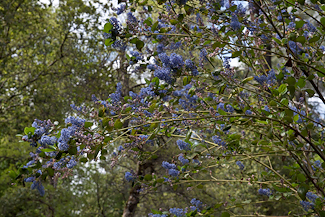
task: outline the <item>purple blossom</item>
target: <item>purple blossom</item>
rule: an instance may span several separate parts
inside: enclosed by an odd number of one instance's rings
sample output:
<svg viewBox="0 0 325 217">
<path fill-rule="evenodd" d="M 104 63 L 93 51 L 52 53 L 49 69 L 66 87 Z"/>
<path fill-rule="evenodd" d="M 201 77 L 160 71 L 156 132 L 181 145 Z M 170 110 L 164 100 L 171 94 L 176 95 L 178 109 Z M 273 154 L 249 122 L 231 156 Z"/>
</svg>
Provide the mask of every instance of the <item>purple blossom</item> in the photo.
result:
<svg viewBox="0 0 325 217">
<path fill-rule="evenodd" d="M 183 154 L 182 156 L 181 154 L 178 158 L 179 161 L 184 165 L 188 164 L 189 162 L 189 160 L 184 158 Z"/>
<path fill-rule="evenodd" d="M 230 26 L 233 30 L 237 31 L 241 29 L 242 24 L 238 21 L 238 18 L 236 14 L 233 14 L 231 19 Z"/>
<path fill-rule="evenodd" d="M 182 140 L 177 140 L 177 142 L 176 142 L 180 150 L 190 151 L 191 149 L 191 145 L 187 143 Z"/>
<path fill-rule="evenodd" d="M 240 161 L 237 161 L 236 164 L 239 168 L 239 169 L 243 170 L 245 168 L 244 164 Z"/>
<path fill-rule="evenodd" d="M 262 188 L 258 190 L 258 193 L 262 195 L 268 196 L 272 195 L 272 193 L 270 189 L 269 188 L 265 189 Z"/>
<path fill-rule="evenodd" d="M 162 167 L 166 169 L 176 169 L 176 165 L 174 164 L 169 163 L 165 161 L 162 162 Z"/>
</svg>

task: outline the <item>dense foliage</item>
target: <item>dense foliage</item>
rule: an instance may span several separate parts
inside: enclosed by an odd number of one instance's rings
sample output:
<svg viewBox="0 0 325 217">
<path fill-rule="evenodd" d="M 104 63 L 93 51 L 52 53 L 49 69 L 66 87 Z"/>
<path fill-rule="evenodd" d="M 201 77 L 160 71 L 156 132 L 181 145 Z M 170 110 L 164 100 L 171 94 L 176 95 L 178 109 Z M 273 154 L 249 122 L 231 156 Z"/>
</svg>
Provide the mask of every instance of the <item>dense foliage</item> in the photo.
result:
<svg viewBox="0 0 325 217">
<path fill-rule="evenodd" d="M 307 101 L 315 96 L 325 103 L 322 93 L 323 79 L 325 75 L 324 58 L 325 5 L 318 1 L 291 0 L 211 1 L 207 0 L 195 1 L 138 1 L 123 2 L 115 9 L 117 18 L 112 16 L 104 27 L 105 45 L 115 49 L 124 56 L 116 67 L 127 67 L 129 75 L 140 74 L 147 75 L 145 86 L 138 91 L 131 90 L 123 77 L 106 101 L 93 95 L 93 106 L 73 105 L 76 116 L 65 118 L 65 125 L 55 124 L 49 120 L 35 120 L 31 127 L 25 127 L 23 139 L 36 149 L 30 155 L 30 161 L 20 169 L 19 180 L 31 183 L 31 188 L 45 196 L 44 182 L 57 182 L 60 177 L 66 177 L 75 166 L 92 160 L 109 161 L 112 168 L 127 158 L 136 162 L 131 170 L 125 172 L 124 177 L 132 186 L 122 216 L 133 216 L 143 194 L 155 191 L 164 193 L 169 186 L 176 190 L 181 187 L 188 190 L 219 188 L 225 190 L 243 189 L 241 196 L 230 195 L 220 201 L 206 201 L 198 194 L 191 199 L 186 207 L 164 206 L 153 207 L 149 216 L 220 216 L 265 214 L 288 215 L 313 215 L 324 216 L 324 175 L 325 161 L 323 133 L 324 122 Z M 237 67 L 231 66 L 230 61 L 237 58 L 240 63 Z M 254 196 L 245 195 L 245 191 L 254 192 Z M 288 209 L 277 209 L 283 203 Z M 245 204 L 256 204 L 254 208 Z M 221 67 L 217 59 L 223 62 Z"/>
</svg>

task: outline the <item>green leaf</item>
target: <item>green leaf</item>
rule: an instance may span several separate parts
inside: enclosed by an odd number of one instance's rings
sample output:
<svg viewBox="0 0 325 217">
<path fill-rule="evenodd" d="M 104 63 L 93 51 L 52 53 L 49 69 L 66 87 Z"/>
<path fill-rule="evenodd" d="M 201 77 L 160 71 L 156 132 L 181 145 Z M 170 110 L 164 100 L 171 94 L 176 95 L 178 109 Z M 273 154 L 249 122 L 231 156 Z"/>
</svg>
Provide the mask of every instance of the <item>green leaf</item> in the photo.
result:
<svg viewBox="0 0 325 217">
<path fill-rule="evenodd" d="M 299 115 L 298 114 L 294 116 L 293 119 L 296 123 L 299 119 Z"/>
<path fill-rule="evenodd" d="M 321 38 L 318 36 L 314 36 L 313 38 L 309 39 L 310 44 L 311 43 L 316 42 Z"/>
<path fill-rule="evenodd" d="M 47 170 L 49 176 L 54 176 L 54 170 L 51 168 L 49 167 L 45 170 Z"/>
<path fill-rule="evenodd" d="M 176 25 L 179 21 L 174 19 L 171 19 L 170 22 L 172 25 Z"/>
<path fill-rule="evenodd" d="M 136 45 L 137 48 L 140 52 L 144 46 L 144 42 L 140 40 L 137 40 Z"/>
<path fill-rule="evenodd" d="M 222 212 L 221 217 L 230 217 L 230 214 L 227 212 Z"/>
<path fill-rule="evenodd" d="M 241 56 L 242 52 L 243 51 L 236 51 L 232 53 L 232 58 L 234 58 L 240 56 Z"/>
<path fill-rule="evenodd" d="M 185 76 L 183 79 L 183 84 L 184 86 L 190 83 L 191 81 L 191 76 Z"/>
<path fill-rule="evenodd" d="M 254 79 L 254 77 L 250 76 L 252 77 L 248 77 L 246 78 L 241 82 L 244 84 Z"/>
<path fill-rule="evenodd" d="M 80 158 L 80 160 L 78 161 L 80 161 L 84 163 L 85 163 L 89 160 L 87 158 L 83 157 L 84 158 Z"/>
<path fill-rule="evenodd" d="M 72 155 L 76 155 L 77 153 L 77 148 L 75 145 L 74 147 L 70 147 L 68 151 L 68 153 Z"/>
<path fill-rule="evenodd" d="M 322 17 L 320 20 L 321 24 L 322 22 L 323 27 L 325 27 L 325 17 Z"/>
<path fill-rule="evenodd" d="M 308 192 L 309 188 L 309 186 L 308 185 L 303 183 L 304 184 L 301 184 L 297 190 L 298 194 L 302 200 L 305 200 L 306 198 L 306 193 Z"/>
<path fill-rule="evenodd" d="M 296 23 L 296 29 L 298 29 L 302 27 L 303 27 L 303 26 L 305 23 L 305 21 L 301 20 L 294 23 Z"/>
<path fill-rule="evenodd" d="M 113 27 L 113 25 L 109 22 L 105 24 L 104 27 L 104 32 L 106 33 L 110 33 L 110 32 Z"/>
<path fill-rule="evenodd" d="M 117 119 L 114 124 L 114 127 L 117 129 L 121 129 L 123 126 L 123 124 L 121 120 L 119 119 Z"/>
<path fill-rule="evenodd" d="M 27 136 L 29 134 L 33 135 L 36 129 L 35 127 L 26 127 L 24 128 L 24 132 Z"/>
<path fill-rule="evenodd" d="M 112 45 L 114 42 L 112 39 L 106 39 L 105 41 L 105 45 L 108 46 Z"/>
<path fill-rule="evenodd" d="M 227 115 L 227 113 L 223 110 L 220 108 L 219 107 L 218 112 L 220 115 Z"/>
<path fill-rule="evenodd" d="M 306 40 L 304 36 L 298 36 L 300 37 L 296 38 L 296 42 L 301 42 L 299 43 L 304 44 Z"/>
<path fill-rule="evenodd" d="M 306 84 L 305 78 L 304 77 L 300 77 L 297 83 L 297 86 L 301 88 L 303 88 Z"/>
<path fill-rule="evenodd" d="M 288 99 L 284 98 L 280 100 L 282 101 L 281 102 L 282 104 L 287 106 L 289 103 Z"/>
<path fill-rule="evenodd" d="M 305 91 L 308 93 L 309 97 L 313 97 L 315 93 L 315 91 L 311 89 L 306 89 Z"/>
<path fill-rule="evenodd" d="M 306 181 L 306 177 L 302 174 L 300 172 L 297 176 L 297 179 L 301 182 L 305 182 Z"/>
<path fill-rule="evenodd" d="M 147 181 L 151 181 L 152 179 L 152 175 L 150 174 L 146 174 L 144 177 L 145 180 Z"/>
<path fill-rule="evenodd" d="M 156 22 L 152 25 L 151 30 L 153 33 L 156 29 L 158 25 L 158 22 Z"/>
<path fill-rule="evenodd" d="M 278 90 L 281 95 L 284 95 L 287 91 L 287 85 L 285 84 L 281 84 L 279 88 L 278 89 Z"/>
<path fill-rule="evenodd" d="M 94 124 L 91 122 L 85 122 L 84 127 L 87 128 L 92 126 Z"/>
<path fill-rule="evenodd" d="M 156 103 L 152 103 L 149 108 L 148 111 L 152 113 L 155 109 L 156 107 Z"/>
<path fill-rule="evenodd" d="M 41 149 L 42 152 L 51 152 L 56 151 L 54 149 L 46 148 L 45 149 Z"/>
<path fill-rule="evenodd" d="M 297 80 L 293 77 L 287 77 L 289 78 L 285 81 L 290 85 L 295 85 L 296 81 Z"/>
</svg>

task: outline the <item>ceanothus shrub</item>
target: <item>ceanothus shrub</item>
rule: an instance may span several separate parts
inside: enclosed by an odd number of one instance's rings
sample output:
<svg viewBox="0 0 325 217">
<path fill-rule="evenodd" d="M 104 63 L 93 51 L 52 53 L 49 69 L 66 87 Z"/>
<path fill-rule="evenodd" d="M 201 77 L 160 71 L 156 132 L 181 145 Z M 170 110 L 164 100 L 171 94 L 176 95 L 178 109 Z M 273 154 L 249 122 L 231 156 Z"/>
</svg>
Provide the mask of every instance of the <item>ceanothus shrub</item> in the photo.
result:
<svg viewBox="0 0 325 217">
<path fill-rule="evenodd" d="M 252 0 L 243 2 L 227 0 L 217 1 L 204 0 L 196 1 L 172 1 L 158 0 L 153 4 L 136 0 L 120 4 L 116 10 L 118 15 L 126 13 L 126 25 L 113 16 L 104 27 L 105 44 L 124 54 L 126 63 L 144 74 L 152 74 L 154 79 L 146 80 L 146 86 L 137 91 L 132 90 L 128 95 L 123 95 L 123 83 L 117 84 L 116 92 L 110 94 L 108 100 L 101 100 L 93 96 L 93 107 L 71 106 L 79 117 L 67 117 L 64 126 L 57 126 L 48 121 L 35 120 L 32 127 L 26 127 L 23 140 L 29 142 L 37 150 L 30 154 L 31 160 L 22 167 L 21 172 L 25 182 L 32 182 L 31 189 L 37 189 L 42 196 L 45 192 L 42 182 L 62 176 L 80 162 L 98 159 L 98 153 L 111 159 L 111 166 L 115 166 L 124 154 L 154 161 L 162 147 L 175 145 L 179 149 L 175 156 L 165 156 L 164 160 L 156 163 L 160 173 L 145 173 L 139 169 L 132 171 L 124 171 L 125 180 L 133 183 L 134 197 L 146 189 L 153 189 L 157 186 L 187 183 L 190 188 L 200 185 L 195 181 L 206 168 L 210 168 L 210 177 L 205 182 L 233 182 L 249 184 L 260 197 L 275 203 L 286 200 L 297 205 L 294 214 L 309 213 L 324 217 L 324 142 L 323 133 L 325 125 L 316 110 L 309 107 L 308 99 L 315 96 L 325 105 L 325 101 L 320 86 L 324 84 L 325 71 L 324 66 L 325 6 L 316 0 L 302 1 Z M 149 216 L 174 216 L 215 215 L 229 216 L 228 207 L 221 204 L 206 204 L 194 198 L 190 207 L 177 207 L 149 214 Z M 216 178 L 211 169 L 224 165 L 238 171 L 233 177 Z M 283 156 L 290 160 L 284 165 L 289 172 L 284 174 L 279 165 L 271 163 L 270 157 Z M 240 67 L 231 66 L 230 60 L 236 58 L 241 63 Z M 119 146 L 114 153 L 107 153 L 107 146 Z M 158 19 L 150 16 L 152 11 L 158 12 Z M 169 142 L 161 143 L 162 138 Z M 121 144 L 117 141 L 126 141 Z"/>
</svg>

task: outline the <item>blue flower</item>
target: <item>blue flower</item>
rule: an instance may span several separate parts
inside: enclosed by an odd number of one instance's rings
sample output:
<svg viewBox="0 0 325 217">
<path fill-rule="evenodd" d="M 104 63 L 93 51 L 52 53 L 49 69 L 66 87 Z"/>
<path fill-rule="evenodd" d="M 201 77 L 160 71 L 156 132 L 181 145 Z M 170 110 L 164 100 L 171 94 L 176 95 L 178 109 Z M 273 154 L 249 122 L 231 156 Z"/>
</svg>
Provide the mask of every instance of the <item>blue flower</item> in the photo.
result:
<svg viewBox="0 0 325 217">
<path fill-rule="evenodd" d="M 185 216 L 186 211 L 182 210 L 184 209 L 178 208 L 170 208 L 169 212 L 174 215 L 176 215 L 176 217 L 181 217 Z"/>
<path fill-rule="evenodd" d="M 32 186 L 31 184 L 31 188 L 32 190 L 37 189 L 40 195 L 43 196 L 44 196 L 45 192 L 44 186 L 42 185 L 41 181 L 33 181 Z"/>
<path fill-rule="evenodd" d="M 119 83 L 117 83 L 117 87 L 115 93 L 112 93 L 108 96 L 111 98 L 111 102 L 114 104 L 119 102 L 121 100 L 122 94 L 122 85 L 119 81 Z"/>
<path fill-rule="evenodd" d="M 27 182 L 33 182 L 35 179 L 35 177 L 27 177 L 29 178 L 25 178 L 24 181 Z"/>
<path fill-rule="evenodd" d="M 184 158 L 183 154 L 182 156 L 181 154 L 178 158 L 179 161 L 184 165 L 189 163 L 189 160 Z"/>
<path fill-rule="evenodd" d="M 292 51 L 294 54 L 298 54 L 302 52 L 302 49 L 298 46 L 297 42 L 291 41 L 288 42 L 289 47 Z"/>
<path fill-rule="evenodd" d="M 159 66 L 155 69 L 154 76 L 159 78 L 160 80 L 164 80 L 166 82 L 170 84 L 174 81 L 173 80 L 171 76 L 170 68 L 160 67 Z"/>
<path fill-rule="evenodd" d="M 195 207 L 200 213 L 203 203 L 199 200 L 198 200 L 195 198 L 193 198 L 190 202 L 191 204 L 195 206 Z"/>
<path fill-rule="evenodd" d="M 314 204 L 307 201 L 300 201 L 300 203 L 302 206 L 304 210 L 308 212 L 309 209 L 314 209 Z"/>
<path fill-rule="evenodd" d="M 138 22 L 136 18 L 132 13 L 133 12 L 128 12 L 127 15 L 127 22 L 134 24 L 136 24 Z"/>
<path fill-rule="evenodd" d="M 252 115 L 252 111 L 250 110 L 246 110 L 245 114 L 248 115 Z"/>
<path fill-rule="evenodd" d="M 179 175 L 179 171 L 175 169 L 169 169 L 168 172 L 168 174 L 174 177 L 177 177 Z"/>
<path fill-rule="evenodd" d="M 262 188 L 258 190 L 258 193 L 262 195 L 268 196 L 272 195 L 272 193 L 270 189 L 269 188 L 265 189 Z"/>
<path fill-rule="evenodd" d="M 172 53 L 169 58 L 170 64 L 171 67 L 175 69 L 181 68 L 184 64 L 184 62 L 181 55 L 175 54 L 177 53 Z"/>
<path fill-rule="evenodd" d="M 157 47 L 157 53 L 159 54 L 164 52 L 165 46 L 161 43 L 159 43 Z"/>
<path fill-rule="evenodd" d="M 230 25 L 232 29 L 236 31 L 240 30 L 242 25 L 238 20 L 238 19 L 237 15 L 233 14 L 232 16 Z"/>
<path fill-rule="evenodd" d="M 121 26 L 119 22 L 115 17 L 111 17 L 109 20 L 109 22 L 113 25 L 113 29 L 118 31 L 121 30 Z"/>
<path fill-rule="evenodd" d="M 239 168 L 239 169 L 243 170 L 245 168 L 244 164 L 240 161 L 237 161 L 236 164 Z"/>
<path fill-rule="evenodd" d="M 70 123 L 75 126 L 79 128 L 83 127 L 85 122 L 85 119 L 78 118 L 78 117 L 76 118 L 72 116 L 71 116 L 67 118 L 66 117 L 65 122 L 66 124 Z"/>
<path fill-rule="evenodd" d="M 187 143 L 182 140 L 177 140 L 177 142 L 176 142 L 180 150 L 184 150 L 187 151 L 191 150 L 191 145 Z"/>
<path fill-rule="evenodd" d="M 43 146 L 50 145 L 54 146 L 57 141 L 57 138 L 54 136 L 50 137 L 45 135 L 43 135 L 39 141 L 39 143 Z"/>
<path fill-rule="evenodd" d="M 314 203 L 315 203 L 316 200 L 319 196 L 316 195 L 311 192 L 307 192 L 306 195 L 307 198 Z"/>
<path fill-rule="evenodd" d="M 216 135 L 217 136 L 213 136 L 212 138 L 213 142 L 219 145 L 220 146 L 226 147 L 226 142 L 223 141 L 220 137 Z"/>
<path fill-rule="evenodd" d="M 66 164 L 67 168 L 72 169 L 73 167 L 77 165 L 77 163 L 74 157 L 72 157 L 70 161 Z"/>
<path fill-rule="evenodd" d="M 132 173 L 128 172 L 126 172 L 125 175 L 125 179 L 130 182 L 130 181 L 134 181 L 135 179 L 135 178 Z"/>
<path fill-rule="evenodd" d="M 174 164 L 169 163 L 165 161 L 162 162 L 162 167 L 166 169 L 176 169 L 176 165 Z"/>
<path fill-rule="evenodd" d="M 117 15 L 118 15 L 122 14 L 125 10 L 126 9 L 126 5 L 124 4 L 120 4 L 120 5 L 121 6 L 116 9 L 117 13 L 116 11 Z"/>
<path fill-rule="evenodd" d="M 169 67 L 170 65 L 170 60 L 167 54 L 165 53 L 160 53 L 158 56 L 161 61 L 164 65 L 165 67 Z"/>
</svg>

